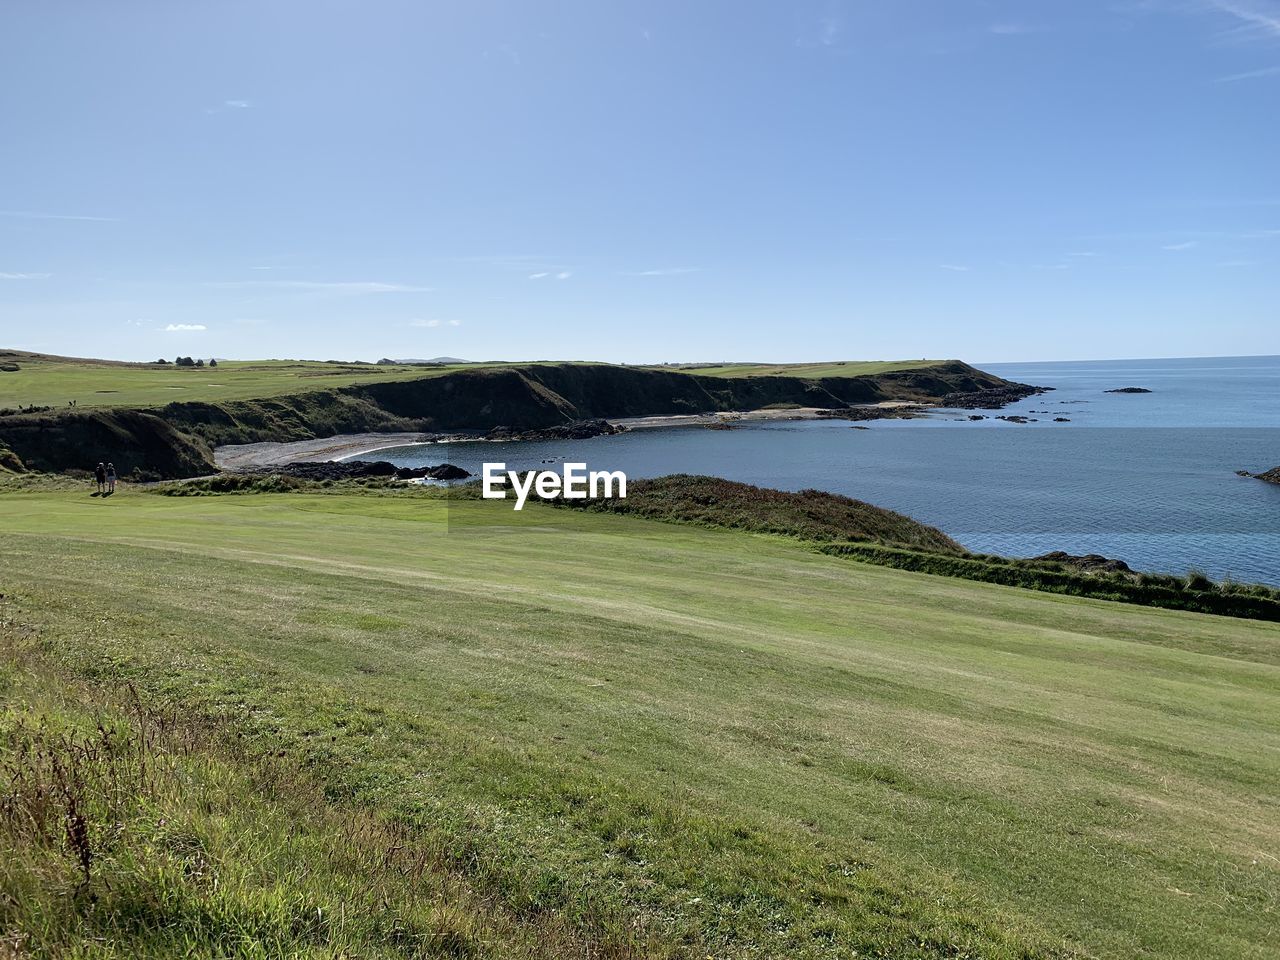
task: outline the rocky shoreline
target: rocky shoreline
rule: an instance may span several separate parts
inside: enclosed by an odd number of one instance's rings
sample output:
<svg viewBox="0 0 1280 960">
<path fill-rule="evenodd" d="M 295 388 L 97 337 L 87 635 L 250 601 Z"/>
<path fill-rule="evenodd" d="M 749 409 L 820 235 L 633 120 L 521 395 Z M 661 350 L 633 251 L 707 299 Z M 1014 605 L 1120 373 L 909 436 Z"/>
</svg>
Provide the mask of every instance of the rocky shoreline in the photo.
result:
<svg viewBox="0 0 1280 960">
<path fill-rule="evenodd" d="M 1266 482 L 1280 485 L 1280 465 L 1261 473 L 1253 473 L 1243 470 L 1236 471 L 1238 476 L 1262 480 Z"/>
<path fill-rule="evenodd" d="M 935 405 L 947 409 L 996 410 L 1014 402 L 1051 391 L 1056 388 L 1035 386 L 1026 384 L 1012 383 L 1008 385 L 975 391 L 945 394 Z"/>
</svg>

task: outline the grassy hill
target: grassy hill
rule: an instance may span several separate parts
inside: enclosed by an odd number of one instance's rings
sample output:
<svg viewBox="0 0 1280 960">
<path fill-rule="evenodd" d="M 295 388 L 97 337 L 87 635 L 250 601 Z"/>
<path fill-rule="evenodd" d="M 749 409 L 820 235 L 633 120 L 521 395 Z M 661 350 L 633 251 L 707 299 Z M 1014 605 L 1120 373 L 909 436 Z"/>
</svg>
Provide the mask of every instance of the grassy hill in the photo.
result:
<svg viewBox="0 0 1280 960">
<path fill-rule="evenodd" d="M 219 361 L 216 367 L 191 368 L 151 363 L 132 363 L 45 355 L 13 350 L 0 350 L 0 408 L 36 406 L 63 408 L 73 399 L 79 407 L 153 407 L 185 402 L 214 402 L 262 399 L 369 384 L 431 378 L 462 370 L 482 370 L 539 364 L 469 363 L 436 366 L 368 364 L 289 360 Z M 836 363 L 781 365 L 746 364 L 678 368 L 685 373 L 719 377 L 778 376 L 799 378 L 856 377 L 925 369 L 939 365 L 942 361 L 857 361 Z M 4 365 L 17 366 L 17 370 L 3 371 Z M 668 372 L 673 368 L 649 368 Z"/>
<path fill-rule="evenodd" d="M 1280 771 L 1280 627 L 1051 595 L 858 564 L 779 538 L 592 512 L 443 499 L 428 491 L 164 497 L 130 491 L 107 500 L 37 488 L 0 495 L 0 699 L 0 809 L 40 815 L 0 819 L 0 937 L 32 956 L 252 955 L 375 956 L 1064 958 L 1269 957 L 1280 889 L 1280 822 L 1273 789 Z M 31 786 L 57 783 L 52 756 L 72 772 L 84 828 L 65 833 L 63 795 Z"/>
<path fill-rule="evenodd" d="M 361 384 L 427 377 L 462 368 L 285 360 L 219 361 L 216 367 L 191 368 L 151 363 L 132 363 L 52 356 L 0 349 L 0 364 L 17 365 L 17 371 L 0 372 L 0 407 L 51 406 L 64 409 L 72 399 L 81 407 L 154 407 L 182 401 L 218 401 L 258 399 Z"/>
<path fill-rule="evenodd" d="M 844 377 L 871 376 L 885 373 L 924 370 L 944 364 L 949 361 L 920 359 L 916 360 L 884 361 L 828 361 L 809 363 L 777 364 L 757 363 L 699 364 L 679 364 L 678 368 L 687 372 L 704 376 L 736 378 L 759 376 L 784 376 L 822 379 Z"/>
<path fill-rule="evenodd" d="M 0 407 L 0 467 L 60 471 L 108 460 L 130 475 L 171 478 L 213 471 L 211 448 L 219 444 L 293 440 L 372 431 L 483 431 L 499 425 L 531 430 L 581 419 L 683 414 L 789 405 L 832 407 L 889 400 L 931 401 L 950 393 L 1009 386 L 1008 382 L 955 360 L 923 369 L 821 379 L 791 376 L 711 377 L 673 370 L 580 363 L 543 363 L 445 368 L 221 363 L 215 368 L 179 368 L 56 360 L 26 366 L 19 359 L 17 372 L 0 373 L 0 389 L 13 399 L 14 407 Z M 75 408 L 19 410 L 51 392 L 41 378 L 48 377 L 64 395 L 74 388 L 83 392 Z M 175 390 L 185 390 L 185 399 L 154 406 L 150 402 Z M 223 396 L 232 390 L 250 400 Z"/>
</svg>

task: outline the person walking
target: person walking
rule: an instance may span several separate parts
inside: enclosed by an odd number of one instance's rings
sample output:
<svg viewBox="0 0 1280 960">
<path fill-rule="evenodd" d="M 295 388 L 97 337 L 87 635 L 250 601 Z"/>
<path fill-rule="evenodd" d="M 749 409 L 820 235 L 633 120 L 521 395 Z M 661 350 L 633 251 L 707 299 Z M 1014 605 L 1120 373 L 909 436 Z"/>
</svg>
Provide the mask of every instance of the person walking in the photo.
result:
<svg viewBox="0 0 1280 960">
<path fill-rule="evenodd" d="M 103 462 L 99 462 L 95 470 L 95 478 L 97 486 L 97 491 L 98 495 L 102 495 L 105 491 L 106 479 L 106 469 Z"/>
<path fill-rule="evenodd" d="M 108 462 L 106 468 L 107 494 L 114 494 L 116 485 L 117 475 L 116 470 L 113 463 Z"/>
</svg>

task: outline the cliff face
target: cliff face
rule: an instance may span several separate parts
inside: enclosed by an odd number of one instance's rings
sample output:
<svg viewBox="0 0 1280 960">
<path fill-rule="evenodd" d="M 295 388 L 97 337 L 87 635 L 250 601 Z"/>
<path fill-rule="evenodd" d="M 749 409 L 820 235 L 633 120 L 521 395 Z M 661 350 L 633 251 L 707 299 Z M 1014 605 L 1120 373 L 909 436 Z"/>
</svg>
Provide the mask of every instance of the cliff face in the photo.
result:
<svg viewBox="0 0 1280 960">
<path fill-rule="evenodd" d="M 932 368 L 862 377 L 811 379 L 772 376 L 723 379 L 671 371 L 570 363 L 467 370 L 415 380 L 377 383 L 257 400 L 214 403 L 176 403 L 147 411 L 111 408 L 0 416 L 0 445 L 29 470 L 90 469 L 99 460 L 112 460 L 123 474 L 165 478 L 191 476 L 214 471 L 211 448 L 221 444 L 294 440 L 366 431 L 483 431 L 499 425 L 532 430 L 575 420 L 754 409 L 783 403 L 826 408 L 893 400 L 929 402 L 946 395 L 1009 385 L 1007 381 L 955 361 Z"/>
<path fill-rule="evenodd" d="M 113 462 L 121 475 L 151 479 L 192 476 L 213 472 L 212 453 L 208 445 L 150 412 L 125 409 L 103 409 L 40 414 L 20 414 L 0 417 L 0 449 L 8 448 L 11 468 L 38 471 L 92 470 L 98 462 Z"/>
</svg>

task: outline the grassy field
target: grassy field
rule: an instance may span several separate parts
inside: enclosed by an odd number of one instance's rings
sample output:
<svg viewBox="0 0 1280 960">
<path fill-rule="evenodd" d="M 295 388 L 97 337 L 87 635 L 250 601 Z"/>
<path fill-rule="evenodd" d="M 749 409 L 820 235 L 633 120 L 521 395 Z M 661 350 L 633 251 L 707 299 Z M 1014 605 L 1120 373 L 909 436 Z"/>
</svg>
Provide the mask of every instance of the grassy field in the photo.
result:
<svg viewBox="0 0 1280 960">
<path fill-rule="evenodd" d="M 757 364 L 751 363 L 698 366 L 681 366 L 685 372 L 706 376 L 737 378 L 756 376 L 784 376 L 808 378 L 825 378 L 871 376 L 892 372 L 925 369 L 947 361 L 922 359 L 917 360 L 883 361 L 829 361 L 810 363 L 784 364 Z"/>
<path fill-rule="evenodd" d="M 494 368 L 504 364 L 472 364 L 434 367 L 337 363 L 293 360 L 220 361 L 216 368 L 180 368 L 173 365 L 133 364 L 0 352 L 0 363 L 17 363 L 19 370 L 0 373 L 0 409 L 42 405 L 65 409 L 72 399 L 82 408 L 107 406 L 138 407 L 158 406 L 177 401 L 213 401 L 262 399 L 314 390 L 391 380 L 414 380 L 458 370 Z M 724 366 L 686 369 L 690 373 L 727 377 L 766 376 L 827 377 L 868 375 L 932 365 L 923 361 L 876 362 L 825 364 Z"/>
<path fill-rule="evenodd" d="M 79 407 L 109 406 L 146 407 L 181 401 L 251 400 L 383 380 L 404 380 L 431 376 L 463 367 L 390 366 L 283 360 L 245 361 L 221 360 L 215 368 L 177 367 L 173 365 L 133 364 L 63 358 L 48 358 L 19 355 L 11 360 L 20 366 L 16 372 L 0 372 L 0 407 L 37 406 L 64 408 L 74 399 Z"/>
<path fill-rule="evenodd" d="M 39 737 L 33 716 L 92 741 L 99 709 L 123 725 L 134 689 L 164 717 L 146 790 L 101 790 L 87 821 L 98 864 L 88 884 L 53 840 L 41 846 L 12 826 L 0 831 L 1 944 L 22 941 L 30 956 L 341 956 L 526 956 L 536 943 L 544 956 L 1272 958 L 1280 892 L 1280 627 L 1063 597 L 856 564 L 777 538 L 530 505 L 519 515 L 492 501 L 445 502 L 434 495 L 325 493 L 171 498 L 129 491 L 106 500 L 32 485 L 0 494 L 0 586 L 10 638 L 0 682 L 10 752 Z"/>
</svg>

